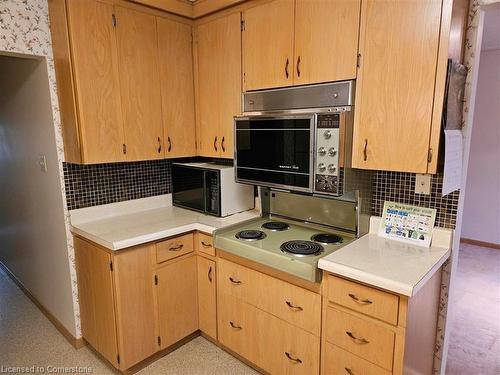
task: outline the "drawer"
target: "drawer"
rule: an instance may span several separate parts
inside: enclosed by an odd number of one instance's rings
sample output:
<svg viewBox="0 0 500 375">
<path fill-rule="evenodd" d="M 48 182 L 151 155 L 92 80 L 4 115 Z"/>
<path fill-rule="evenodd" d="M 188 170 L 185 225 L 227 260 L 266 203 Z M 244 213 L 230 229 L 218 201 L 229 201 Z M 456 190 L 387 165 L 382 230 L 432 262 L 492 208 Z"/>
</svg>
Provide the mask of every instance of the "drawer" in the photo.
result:
<svg viewBox="0 0 500 375">
<path fill-rule="evenodd" d="M 324 352 L 325 358 L 323 359 L 322 370 L 322 375 L 347 375 L 351 374 L 382 375 L 389 375 L 392 373 L 383 369 L 332 344 L 326 343 Z"/>
<path fill-rule="evenodd" d="M 219 284 L 222 293 L 227 293 L 243 300 L 292 324 L 316 335 L 320 337 L 321 323 L 321 296 L 316 293 L 264 274 L 225 260 L 220 259 L 219 273 L 220 277 Z"/>
<path fill-rule="evenodd" d="M 187 254 L 194 251 L 193 243 L 193 233 L 188 234 L 184 235 L 156 243 L 156 259 L 157 263 L 161 263 L 179 256 Z"/>
<path fill-rule="evenodd" d="M 250 361 L 256 364 L 260 362 L 258 351 L 259 349 L 257 340 L 258 336 L 257 323 L 257 316 L 253 308 L 249 305 L 236 298 L 229 295 L 218 295 L 217 309 L 218 323 L 217 327 L 218 335 L 218 340 L 226 347 Z"/>
<path fill-rule="evenodd" d="M 395 343 L 395 333 L 392 331 L 369 321 L 338 310 L 328 305 L 326 315 L 326 340 L 331 343 L 336 345 L 387 370 L 392 371 L 393 356 Z"/>
<path fill-rule="evenodd" d="M 329 301 L 394 325 L 398 325 L 398 316 L 399 296 L 382 291 L 337 277 L 328 274 L 327 279 L 327 297 Z"/>
<path fill-rule="evenodd" d="M 204 253 L 211 256 L 215 256 L 215 249 L 213 246 L 213 237 L 209 235 L 202 233 L 198 232 L 196 236 L 197 246 L 198 252 L 203 253 Z"/>
</svg>

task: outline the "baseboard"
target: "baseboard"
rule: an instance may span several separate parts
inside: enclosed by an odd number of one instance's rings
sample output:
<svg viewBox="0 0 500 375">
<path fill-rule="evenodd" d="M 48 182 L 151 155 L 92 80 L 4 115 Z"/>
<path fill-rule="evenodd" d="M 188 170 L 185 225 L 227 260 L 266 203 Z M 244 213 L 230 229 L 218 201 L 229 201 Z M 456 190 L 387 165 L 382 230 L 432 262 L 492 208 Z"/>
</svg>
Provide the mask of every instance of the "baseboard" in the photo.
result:
<svg viewBox="0 0 500 375">
<path fill-rule="evenodd" d="M 465 238 L 461 238 L 461 242 L 468 244 L 484 247 L 493 248 L 491 249 L 496 249 L 500 250 L 500 244 L 491 243 L 477 240 Z"/>
<path fill-rule="evenodd" d="M 0 261 L 0 267 L 7 275 L 20 289 L 35 305 L 65 338 L 76 350 L 86 345 L 85 341 L 81 338 L 77 338 L 72 335 L 62 324 L 58 319 L 54 316 L 39 302 L 13 273 L 10 270 L 4 263 Z"/>
</svg>

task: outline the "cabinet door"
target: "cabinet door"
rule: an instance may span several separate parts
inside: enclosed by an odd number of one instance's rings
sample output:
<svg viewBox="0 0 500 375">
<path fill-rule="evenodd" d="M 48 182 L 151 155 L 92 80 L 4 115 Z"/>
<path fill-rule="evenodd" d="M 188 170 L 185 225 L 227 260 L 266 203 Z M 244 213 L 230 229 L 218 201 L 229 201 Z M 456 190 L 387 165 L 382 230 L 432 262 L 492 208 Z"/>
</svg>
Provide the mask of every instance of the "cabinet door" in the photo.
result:
<svg viewBox="0 0 500 375">
<path fill-rule="evenodd" d="M 114 300 L 112 274 L 110 266 L 111 260 L 110 254 L 86 241 L 74 236 L 75 253 L 78 282 L 80 313 L 81 324 L 83 337 L 89 344 L 116 367 L 119 366 L 117 360 L 118 353 L 114 307 Z"/>
<path fill-rule="evenodd" d="M 199 316 L 199 329 L 203 332 L 215 339 L 216 337 L 216 278 L 216 263 L 198 255 L 197 260 L 198 273 L 197 271 L 198 281 L 198 294 Z"/>
<path fill-rule="evenodd" d="M 196 34 L 197 58 L 197 63 L 198 75 L 197 79 L 198 87 L 197 100 L 198 130 L 197 134 L 198 142 L 198 154 L 202 156 L 212 157 L 216 157 L 220 156 L 219 115 L 220 108 L 219 95 L 221 82 L 219 76 L 219 67 L 220 55 L 223 48 L 219 30 L 225 21 L 224 17 L 198 26 Z"/>
<path fill-rule="evenodd" d="M 116 310 L 118 325 L 118 338 L 121 360 L 121 367 L 126 369 L 155 353 L 159 348 L 157 342 L 154 297 L 154 280 L 152 276 L 152 271 L 150 255 L 151 249 L 155 245 L 147 245 L 119 252 L 113 257 L 116 304 Z"/>
<path fill-rule="evenodd" d="M 288 0 L 274 0 L 274 1 L 246 10 L 243 15 L 245 24 L 243 36 L 244 87 L 245 91 L 275 87 L 290 86 L 293 82 L 294 58 L 293 54 L 294 40 L 294 1 Z"/>
<path fill-rule="evenodd" d="M 69 35 L 71 43 L 72 66 L 78 112 L 78 118 L 83 159 L 84 163 L 97 163 L 121 161 L 126 160 L 121 147 L 124 142 L 123 127 L 118 70 L 118 59 L 116 53 L 116 38 L 113 23 L 113 7 L 107 3 L 91 0 L 85 1 L 67 1 Z"/>
<path fill-rule="evenodd" d="M 163 18 L 157 18 L 159 62 L 163 119 L 165 153 L 166 157 L 179 157 L 194 156 L 196 153 L 195 118 L 193 72 L 192 31 L 191 26 Z"/>
<path fill-rule="evenodd" d="M 127 160 L 141 160 L 162 158 L 164 154 L 162 145 L 163 129 L 162 121 L 160 80 L 158 68 L 158 50 L 156 26 L 156 20 L 154 16 L 129 9 L 117 6 L 116 11 L 117 27 L 116 25 L 118 48 L 120 81 L 122 104 L 124 119 L 124 130 L 127 149 Z"/>
<path fill-rule="evenodd" d="M 197 286 L 197 269 L 196 256 L 192 256 L 178 261 L 175 261 L 157 270 L 157 279 L 158 281 L 157 290 L 159 325 L 161 341 L 161 350 L 173 344 L 192 333 L 198 329 L 198 309 Z"/>
<path fill-rule="evenodd" d="M 441 7 L 441 0 L 432 0 L 424 1 L 416 0 L 384 2 L 373 0 L 366 0 L 362 4 L 360 39 L 361 66 L 358 73 L 357 81 L 352 166 L 356 168 L 426 173 L 430 137 L 440 31 Z"/>
<path fill-rule="evenodd" d="M 242 77 L 241 70 L 241 46 L 240 27 L 241 17 L 239 13 L 235 13 L 226 17 L 220 24 L 220 40 L 222 41 L 218 56 L 219 78 L 219 89 L 217 99 L 219 102 L 219 136 L 221 137 L 220 150 L 220 156 L 224 158 L 234 158 L 234 116 L 241 114 L 241 81 Z"/>
<path fill-rule="evenodd" d="M 295 37 L 295 57 L 294 84 L 305 84 L 352 79 L 356 79 L 360 10 L 361 0 L 296 0 Z"/>
</svg>

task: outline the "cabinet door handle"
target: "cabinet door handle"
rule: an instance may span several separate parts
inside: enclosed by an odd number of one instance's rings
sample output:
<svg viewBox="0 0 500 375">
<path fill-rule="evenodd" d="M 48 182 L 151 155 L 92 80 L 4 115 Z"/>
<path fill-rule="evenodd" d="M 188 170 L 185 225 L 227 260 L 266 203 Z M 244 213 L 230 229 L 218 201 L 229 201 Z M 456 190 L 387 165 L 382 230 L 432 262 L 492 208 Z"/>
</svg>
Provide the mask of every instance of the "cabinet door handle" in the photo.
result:
<svg viewBox="0 0 500 375">
<path fill-rule="evenodd" d="M 208 271 L 208 275 L 207 275 L 210 282 L 211 284 L 212 282 L 212 266 L 210 266 Z"/>
<path fill-rule="evenodd" d="M 356 342 L 360 344 L 367 344 L 370 342 L 364 338 L 359 338 L 355 336 L 352 332 L 348 331 L 346 331 L 346 335 L 347 335 Z"/>
<path fill-rule="evenodd" d="M 202 246 L 207 248 L 213 246 L 210 244 L 208 244 L 203 241 L 201 243 Z"/>
<path fill-rule="evenodd" d="M 168 136 L 167 140 L 168 142 L 168 152 L 171 152 L 172 146 L 171 138 Z"/>
<path fill-rule="evenodd" d="M 289 60 L 287 57 L 285 65 L 285 75 L 288 80 L 289 77 L 289 69 L 288 71 L 289 65 Z"/>
<path fill-rule="evenodd" d="M 230 282 L 235 285 L 241 285 L 242 283 L 242 282 L 233 278 L 234 277 L 229 277 Z"/>
<path fill-rule="evenodd" d="M 365 141 L 363 151 L 363 155 L 364 161 L 367 161 L 367 149 L 368 141 L 366 138 Z"/>
<path fill-rule="evenodd" d="M 287 358 L 291 361 L 295 363 L 297 363 L 301 364 L 302 362 L 302 360 L 301 359 L 292 357 L 290 353 L 288 352 L 286 352 L 284 353 Z"/>
<path fill-rule="evenodd" d="M 225 151 L 225 138 L 223 135 L 221 144 L 222 150 L 224 153 Z"/>
<path fill-rule="evenodd" d="M 218 151 L 217 144 L 217 136 L 215 136 L 213 145 L 214 145 L 215 152 L 216 151 Z"/>
<path fill-rule="evenodd" d="M 359 299 L 355 294 L 349 293 L 348 296 L 356 302 L 360 304 L 366 305 L 368 304 L 372 304 L 373 302 L 371 300 L 367 299 Z"/>
<path fill-rule="evenodd" d="M 162 148 L 161 141 L 160 137 L 158 137 L 158 150 L 157 148 L 158 153 L 161 153 Z"/>
<path fill-rule="evenodd" d="M 297 71 L 297 75 L 299 78 L 301 74 L 300 69 L 301 58 L 299 54 L 297 61 L 297 68 L 296 66 Z"/>
<path fill-rule="evenodd" d="M 230 320 L 230 325 L 233 329 L 237 330 L 241 330 L 242 328 L 242 327 L 235 324 L 231 321 Z"/>
<path fill-rule="evenodd" d="M 347 367 L 344 368 L 347 374 L 351 375 L 355 375 L 354 371 L 351 369 Z"/>
<path fill-rule="evenodd" d="M 296 311 L 303 311 L 303 308 L 299 306 L 294 305 L 292 302 L 288 301 L 286 301 L 286 303 L 291 310 Z"/>
<path fill-rule="evenodd" d="M 171 247 L 170 246 L 169 251 L 178 251 L 182 249 L 183 248 L 183 244 L 180 245 L 175 247 Z"/>
</svg>

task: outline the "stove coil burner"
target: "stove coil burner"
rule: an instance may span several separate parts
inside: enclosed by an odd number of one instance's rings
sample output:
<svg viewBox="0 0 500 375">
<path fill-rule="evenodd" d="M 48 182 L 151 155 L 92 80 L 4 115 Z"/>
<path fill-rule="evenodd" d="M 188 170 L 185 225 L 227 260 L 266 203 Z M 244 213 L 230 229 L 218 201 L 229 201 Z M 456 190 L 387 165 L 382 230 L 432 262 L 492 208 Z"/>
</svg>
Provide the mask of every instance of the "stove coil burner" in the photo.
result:
<svg viewBox="0 0 500 375">
<path fill-rule="evenodd" d="M 264 232 L 257 230 L 244 230 L 237 233 L 236 233 L 235 237 L 238 239 L 249 241 L 255 241 L 263 239 L 267 236 Z"/>
<path fill-rule="evenodd" d="M 267 229 L 273 231 L 283 231 L 289 229 L 289 225 L 287 223 L 275 221 L 269 221 L 271 222 L 267 222 L 262 225 L 262 228 Z"/>
<path fill-rule="evenodd" d="M 317 243 L 309 241 L 299 240 L 294 240 L 292 241 L 288 241 L 282 244 L 280 248 L 282 252 L 288 253 L 299 256 L 314 256 L 319 254 L 324 251 L 323 247 Z"/>
<path fill-rule="evenodd" d="M 343 242 L 343 238 L 340 236 L 333 234 L 323 233 L 319 233 L 312 236 L 311 239 L 313 241 L 324 244 L 339 244 Z"/>
</svg>

